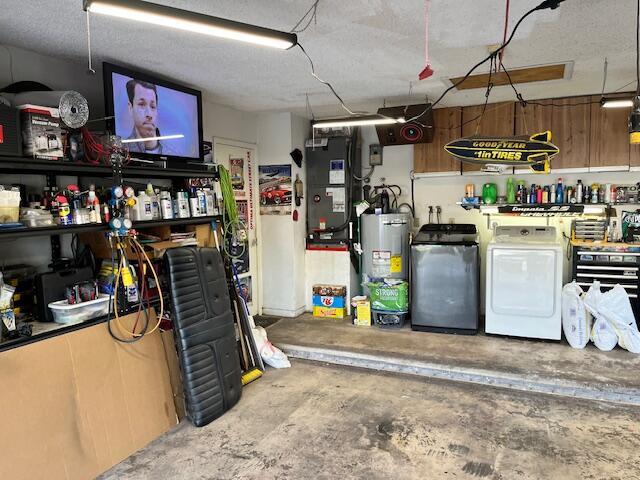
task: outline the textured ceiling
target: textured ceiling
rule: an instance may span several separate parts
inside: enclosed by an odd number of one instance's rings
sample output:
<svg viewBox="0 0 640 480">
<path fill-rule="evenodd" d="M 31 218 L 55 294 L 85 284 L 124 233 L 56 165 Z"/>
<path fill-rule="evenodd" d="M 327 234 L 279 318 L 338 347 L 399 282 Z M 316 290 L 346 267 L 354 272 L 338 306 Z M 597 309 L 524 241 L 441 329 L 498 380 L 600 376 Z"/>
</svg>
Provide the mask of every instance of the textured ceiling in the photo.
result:
<svg viewBox="0 0 640 480">
<path fill-rule="evenodd" d="M 460 75 L 487 53 L 487 45 L 501 42 L 504 25 L 505 0 L 431 0 L 430 52 L 435 75 L 423 83 L 415 80 L 424 63 L 424 0 L 320 0 L 317 21 L 298 37 L 314 60 L 318 74 L 333 84 L 352 108 L 375 110 L 386 98 L 387 104 L 407 103 L 410 84 L 413 80 L 413 102 L 420 103 L 426 96 L 437 97 L 446 86 L 446 78 Z M 213 101 L 247 111 L 284 110 L 304 112 L 307 93 L 316 116 L 341 114 L 341 110 L 327 89 L 310 76 L 308 62 L 297 48 L 287 51 L 274 50 L 102 16 L 94 15 L 92 19 L 92 41 L 95 63 L 105 60 L 143 69 L 200 88 Z M 525 21 L 503 59 L 508 68 L 567 61 L 574 61 L 572 79 L 521 86 L 525 99 L 599 92 L 602 86 L 602 69 L 605 56 L 609 59 L 608 92 L 634 80 L 635 72 L 635 0 L 566 0 L 558 10 L 537 12 Z M 82 63 L 86 62 L 85 19 L 80 0 L 1 0 L 0 43 L 16 46 Z M 314 0 L 156 0 L 181 8 L 289 31 Z M 485 92 L 474 90 L 450 94 L 442 105 L 463 105 L 482 103 Z M 540 0 L 511 0 L 510 26 L 526 10 L 537 4 Z M 497 87 L 492 90 L 491 102 L 512 99 L 513 94 L 509 87 Z"/>
</svg>

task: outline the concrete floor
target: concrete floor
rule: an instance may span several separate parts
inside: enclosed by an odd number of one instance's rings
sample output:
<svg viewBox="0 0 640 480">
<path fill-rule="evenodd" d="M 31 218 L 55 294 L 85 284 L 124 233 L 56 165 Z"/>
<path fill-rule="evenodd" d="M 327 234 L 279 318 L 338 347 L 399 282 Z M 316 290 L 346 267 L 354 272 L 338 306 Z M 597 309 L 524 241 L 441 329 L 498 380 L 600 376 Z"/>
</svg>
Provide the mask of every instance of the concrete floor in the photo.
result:
<svg viewBox="0 0 640 480">
<path fill-rule="evenodd" d="M 381 373 L 293 360 L 291 370 L 267 370 L 264 377 L 246 387 L 240 403 L 222 417 L 206 427 L 198 429 L 185 422 L 102 476 L 101 480 L 228 479 L 338 479 L 356 478 L 379 479 L 553 479 L 632 480 L 640 478 L 640 408 L 521 392 L 469 384 Z"/>
<path fill-rule="evenodd" d="M 418 363 L 436 366 L 445 370 L 454 370 L 464 372 L 480 372 L 484 375 L 518 378 L 531 383 L 542 382 L 565 384 L 608 392 L 619 391 L 634 394 L 640 399 L 640 356 L 619 348 L 609 352 L 602 352 L 591 344 L 584 350 L 573 349 L 563 340 L 559 342 L 527 340 L 484 335 L 464 336 L 411 331 L 408 327 L 399 330 L 383 329 L 376 327 L 356 327 L 345 320 L 341 321 L 314 318 L 306 314 L 294 319 L 284 318 L 267 328 L 271 343 L 289 350 L 299 347 L 329 351 L 373 356 L 377 359 L 391 358 L 410 366 Z"/>
</svg>

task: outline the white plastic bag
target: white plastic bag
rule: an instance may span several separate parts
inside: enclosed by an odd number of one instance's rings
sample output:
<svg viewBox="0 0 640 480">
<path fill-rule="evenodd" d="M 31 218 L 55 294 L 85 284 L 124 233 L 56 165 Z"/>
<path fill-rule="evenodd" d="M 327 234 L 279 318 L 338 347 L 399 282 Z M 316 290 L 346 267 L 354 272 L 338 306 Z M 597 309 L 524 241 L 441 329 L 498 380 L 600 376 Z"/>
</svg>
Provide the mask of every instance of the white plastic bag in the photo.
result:
<svg viewBox="0 0 640 480">
<path fill-rule="evenodd" d="M 613 350 L 618 342 L 618 337 L 616 332 L 607 319 L 602 316 L 599 311 L 600 303 L 603 295 L 600 289 L 600 282 L 595 280 L 589 290 L 584 297 L 584 303 L 586 308 L 593 316 L 595 320 L 591 333 L 591 339 L 599 350 L 608 351 Z"/>
<path fill-rule="evenodd" d="M 289 368 L 291 365 L 286 355 L 279 349 L 271 344 L 267 337 L 266 330 L 262 327 L 257 327 L 251 329 L 255 340 L 257 348 L 264 362 L 275 368 Z"/>
<path fill-rule="evenodd" d="M 600 315 L 608 321 L 617 333 L 619 345 L 624 348 L 633 353 L 640 353 L 640 336 L 628 295 L 624 288 L 617 284 L 613 289 L 603 294 L 598 307 Z"/>
<path fill-rule="evenodd" d="M 576 348 L 583 348 L 589 343 L 591 315 L 588 313 L 582 298 L 583 292 L 582 288 L 574 281 L 564 286 L 562 292 L 562 325 L 565 336 L 571 347 Z"/>
</svg>

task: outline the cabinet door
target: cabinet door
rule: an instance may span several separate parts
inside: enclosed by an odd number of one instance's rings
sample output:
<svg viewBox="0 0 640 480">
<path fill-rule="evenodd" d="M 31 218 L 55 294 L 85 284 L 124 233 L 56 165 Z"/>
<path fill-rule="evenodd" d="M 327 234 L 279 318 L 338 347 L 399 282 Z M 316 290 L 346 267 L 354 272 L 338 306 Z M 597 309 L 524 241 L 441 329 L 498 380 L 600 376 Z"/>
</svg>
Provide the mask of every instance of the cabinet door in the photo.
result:
<svg viewBox="0 0 640 480">
<path fill-rule="evenodd" d="M 525 135 L 529 136 L 547 131 L 552 129 L 552 106 L 545 107 L 540 105 L 529 104 L 523 108 L 519 104 L 515 104 L 515 116 L 516 120 L 515 127 L 515 135 Z M 552 141 L 555 132 L 552 131 Z"/>
<path fill-rule="evenodd" d="M 501 103 L 491 104 L 487 105 L 486 110 L 481 119 L 478 117 L 482 114 L 483 105 L 478 106 L 464 107 L 462 116 L 463 118 L 462 137 L 466 137 L 474 135 L 482 135 L 511 136 L 514 134 L 514 102 L 503 102 Z M 482 165 L 478 165 L 463 163 L 462 168 L 463 173 L 476 172 L 482 170 Z"/>
<path fill-rule="evenodd" d="M 631 150 L 629 142 L 628 121 L 632 108 L 604 108 L 598 103 L 592 103 L 591 108 L 590 147 L 589 166 L 591 171 L 626 170 L 630 163 L 630 154 Z M 607 98 L 614 98 L 627 99 L 632 98 L 634 94 L 623 94 L 621 95 L 607 95 Z M 600 96 L 592 96 L 592 100 L 596 102 L 600 101 Z"/>
<path fill-rule="evenodd" d="M 444 146 L 449 142 L 461 137 L 461 131 L 462 113 L 460 108 L 442 108 L 433 110 L 435 130 L 433 143 L 420 144 L 414 145 L 414 173 L 448 173 L 452 175 L 459 175 L 461 170 L 460 161 L 451 156 L 444 150 Z"/>
<path fill-rule="evenodd" d="M 579 169 L 586 171 L 589 166 L 590 136 L 590 96 L 559 99 L 553 100 L 554 107 L 542 107 L 552 109 L 552 121 L 553 143 L 559 148 L 559 152 L 552 160 L 552 170 Z"/>
</svg>

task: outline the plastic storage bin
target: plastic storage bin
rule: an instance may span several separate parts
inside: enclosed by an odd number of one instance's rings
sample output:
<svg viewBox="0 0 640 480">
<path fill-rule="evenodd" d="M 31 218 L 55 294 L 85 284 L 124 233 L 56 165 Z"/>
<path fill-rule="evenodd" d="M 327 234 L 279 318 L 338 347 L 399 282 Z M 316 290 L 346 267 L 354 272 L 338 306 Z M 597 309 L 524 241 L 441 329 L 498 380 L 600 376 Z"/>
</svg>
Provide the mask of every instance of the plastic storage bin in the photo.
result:
<svg viewBox="0 0 640 480">
<path fill-rule="evenodd" d="M 110 296 L 106 294 L 101 294 L 98 299 L 77 304 L 69 305 L 66 300 L 61 300 L 47 304 L 52 313 L 55 323 L 68 324 L 78 323 L 102 316 L 107 315 L 109 310 L 109 306 Z"/>
<path fill-rule="evenodd" d="M 384 328 L 403 328 L 406 318 L 408 312 L 380 311 L 382 310 L 372 310 L 373 323 L 378 326 Z"/>
</svg>

